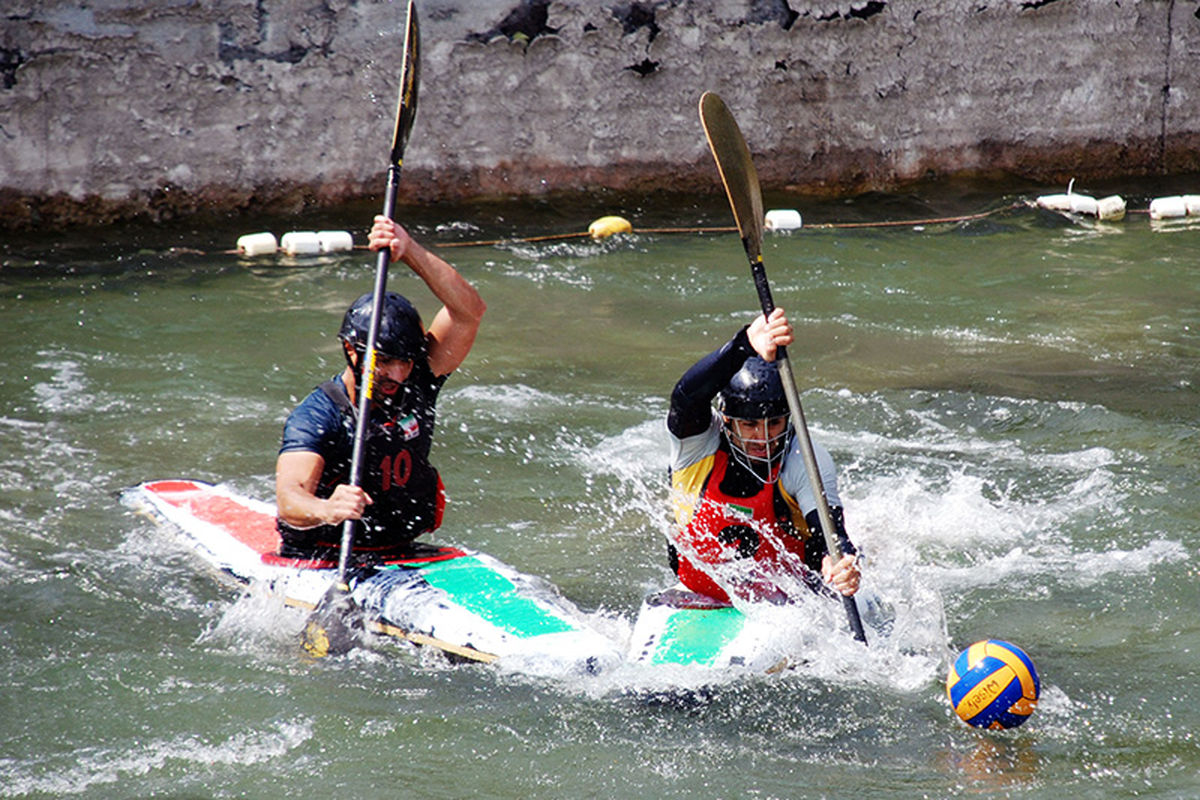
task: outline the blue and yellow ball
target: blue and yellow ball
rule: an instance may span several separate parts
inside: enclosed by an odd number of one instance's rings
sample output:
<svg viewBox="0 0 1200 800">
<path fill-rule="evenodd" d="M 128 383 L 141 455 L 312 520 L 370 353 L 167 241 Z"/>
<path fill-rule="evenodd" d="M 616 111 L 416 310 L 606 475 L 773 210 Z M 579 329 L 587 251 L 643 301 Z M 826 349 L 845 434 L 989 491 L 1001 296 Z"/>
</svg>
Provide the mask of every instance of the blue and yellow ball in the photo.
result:
<svg viewBox="0 0 1200 800">
<path fill-rule="evenodd" d="M 1040 695 L 1040 681 L 1032 660 L 1018 647 L 1000 640 L 989 639 L 977 642 L 961 652 L 951 666 L 946 683 L 947 694 L 956 714 L 965 722 L 973 726 L 994 729 L 1014 728 L 1025 722 L 1033 712 Z"/>
</svg>

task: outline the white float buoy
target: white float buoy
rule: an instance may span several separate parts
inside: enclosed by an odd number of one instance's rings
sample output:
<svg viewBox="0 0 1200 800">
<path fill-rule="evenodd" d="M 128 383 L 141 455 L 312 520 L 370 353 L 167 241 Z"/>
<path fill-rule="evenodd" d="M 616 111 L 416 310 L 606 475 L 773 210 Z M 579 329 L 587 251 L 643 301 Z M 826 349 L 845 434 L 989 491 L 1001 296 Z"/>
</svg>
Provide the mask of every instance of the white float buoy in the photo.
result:
<svg viewBox="0 0 1200 800">
<path fill-rule="evenodd" d="M 802 228 L 802 217 L 796 209 L 771 209 L 766 212 L 764 226 L 767 231 L 788 231 Z"/>
<path fill-rule="evenodd" d="M 1124 219 L 1126 212 L 1126 202 L 1120 195 L 1111 195 L 1097 201 L 1097 216 L 1100 220 L 1113 221 Z"/>
<path fill-rule="evenodd" d="M 1037 206 L 1044 209 L 1054 211 L 1070 211 L 1071 207 L 1071 194 L 1055 194 L 1051 195 L 1039 196 L 1036 200 Z"/>
<path fill-rule="evenodd" d="M 247 234 L 239 237 L 237 241 L 237 249 L 240 255 L 251 256 L 274 254 L 278 248 L 276 238 L 271 232 L 259 232 L 261 233 Z"/>
<path fill-rule="evenodd" d="M 1183 199 L 1186 209 L 1187 216 L 1200 216 L 1200 195 L 1184 195 Z"/>
<path fill-rule="evenodd" d="M 1067 193 L 1039 196 L 1036 200 L 1036 205 L 1041 208 L 1058 212 L 1094 216 L 1101 220 L 1119 220 L 1125 216 L 1126 209 L 1125 200 L 1118 195 L 1109 196 L 1098 200 L 1090 195 L 1075 193 L 1073 189 L 1074 179 L 1069 183 Z"/>
<path fill-rule="evenodd" d="M 325 253 L 348 251 L 353 250 L 353 237 L 348 231 L 342 231 L 328 230 L 326 231 L 319 231 L 316 235 L 319 242 L 320 252 Z"/>
<path fill-rule="evenodd" d="M 309 231 L 295 231 L 284 234 L 280 241 L 280 248 L 288 255 L 294 256 L 299 255 L 313 255 L 321 252 L 321 244 L 317 233 Z"/>
<path fill-rule="evenodd" d="M 1187 216 L 1188 210 L 1184 196 L 1169 196 L 1157 198 L 1151 201 L 1149 211 L 1151 219 L 1177 218 Z"/>
<path fill-rule="evenodd" d="M 1087 195 L 1079 194 L 1070 194 L 1070 212 L 1073 213 L 1091 216 L 1098 216 L 1098 204 L 1095 198 Z"/>
<path fill-rule="evenodd" d="M 1096 199 L 1088 195 L 1078 194 L 1073 191 L 1074 179 L 1069 182 L 1066 194 L 1045 195 L 1037 198 L 1036 204 L 1040 207 L 1048 210 L 1093 216 L 1098 216 L 1098 207 Z"/>
</svg>

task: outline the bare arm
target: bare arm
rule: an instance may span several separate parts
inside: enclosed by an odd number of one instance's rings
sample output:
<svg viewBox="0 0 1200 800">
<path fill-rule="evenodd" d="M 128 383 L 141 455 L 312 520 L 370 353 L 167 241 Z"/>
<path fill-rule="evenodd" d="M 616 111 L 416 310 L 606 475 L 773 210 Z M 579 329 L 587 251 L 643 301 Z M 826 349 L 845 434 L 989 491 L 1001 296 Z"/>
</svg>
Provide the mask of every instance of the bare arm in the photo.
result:
<svg viewBox="0 0 1200 800">
<path fill-rule="evenodd" d="M 329 499 L 318 498 L 315 494 L 324 465 L 324 459 L 318 454 L 306 451 L 290 451 L 279 454 L 276 467 L 276 491 L 277 513 L 284 522 L 293 527 L 302 529 L 324 524 L 338 524 L 348 519 L 359 519 L 367 505 L 373 502 L 362 488 L 343 484 L 336 487 Z"/>
<path fill-rule="evenodd" d="M 422 279 L 443 305 L 431 322 L 427 332 L 430 340 L 429 361 L 433 374 L 439 376 L 451 373 L 464 361 L 474 342 L 486 305 L 474 287 L 461 276 L 453 266 L 415 241 L 402 226 L 379 214 L 375 220 L 368 239 L 372 250 L 390 247 L 392 262 L 401 261 Z"/>
</svg>

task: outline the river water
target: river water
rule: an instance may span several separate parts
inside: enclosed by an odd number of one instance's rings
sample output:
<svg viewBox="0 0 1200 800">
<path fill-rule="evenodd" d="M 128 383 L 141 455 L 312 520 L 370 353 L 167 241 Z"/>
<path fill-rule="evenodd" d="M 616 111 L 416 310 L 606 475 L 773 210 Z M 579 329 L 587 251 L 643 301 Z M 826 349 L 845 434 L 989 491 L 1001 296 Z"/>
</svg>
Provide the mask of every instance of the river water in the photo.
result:
<svg viewBox="0 0 1200 800">
<path fill-rule="evenodd" d="M 1200 414 L 1200 229 L 1152 224 L 1144 214 L 1106 225 L 1010 206 L 1038 192 L 943 185 L 908 194 L 826 202 L 768 197 L 768 207 L 798 207 L 812 223 L 926 218 L 993 210 L 984 220 L 882 228 L 810 228 L 766 238 L 764 257 L 777 299 L 798 324 L 792 360 L 813 435 L 835 455 L 850 533 L 869 555 L 866 584 L 897 609 L 894 637 L 864 649 L 847 636 L 837 614 L 793 620 L 812 640 L 810 664 L 772 677 L 670 675 L 623 667 L 603 676 L 528 676 L 513 668 L 458 665 L 390 643 L 314 664 L 298 656 L 285 610 L 217 582 L 174 536 L 121 506 L 120 491 L 147 479 L 195 476 L 270 500 L 279 427 L 292 404 L 342 365 L 334 337 L 345 305 L 370 287 L 374 260 L 363 251 L 306 259 L 238 257 L 224 252 L 242 232 L 351 228 L 360 242 L 373 209 L 353 206 L 305 219 L 243 219 L 7 237 L 0 274 L 0 522 L 0 797 L 760 797 L 1194 797 L 1200 792 L 1197 691 Z M 430 243 L 505 240 L 444 250 L 490 303 L 476 350 L 444 390 L 435 456 L 452 499 L 439 539 L 485 551 L 555 584 L 613 638 L 627 637 L 641 597 L 671 582 L 665 563 L 667 395 L 680 372 L 750 318 L 757 302 L 737 236 L 727 233 L 659 233 L 523 242 L 518 237 L 582 230 L 599 215 L 621 212 L 639 228 L 728 226 L 723 198 L 601 198 L 413 209 L 410 226 Z M 958 649 L 987 636 L 1012 641 L 1030 653 L 1042 675 L 1042 701 L 1029 723 L 1013 732 L 979 732 L 957 721 L 944 696 L 944 671 Z M 416 278 L 394 270 L 391 284 L 431 315 L 433 301 Z M 1129 205 L 1144 208 L 1154 188 L 1142 186 Z"/>
</svg>

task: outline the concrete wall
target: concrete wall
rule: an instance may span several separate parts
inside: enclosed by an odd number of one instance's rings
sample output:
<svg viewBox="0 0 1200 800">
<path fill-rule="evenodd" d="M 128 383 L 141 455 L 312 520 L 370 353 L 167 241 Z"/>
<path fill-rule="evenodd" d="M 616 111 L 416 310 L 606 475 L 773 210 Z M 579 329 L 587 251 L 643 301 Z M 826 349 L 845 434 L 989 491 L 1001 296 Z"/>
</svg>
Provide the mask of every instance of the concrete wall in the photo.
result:
<svg viewBox="0 0 1200 800">
<path fill-rule="evenodd" d="M 534 193 L 592 188 L 714 190 L 714 175 L 695 108 L 704 89 L 719 92 L 738 118 L 766 186 L 832 192 L 892 188 L 929 175 L 1003 171 L 1056 184 L 1077 177 L 1189 172 L 1200 169 L 1200 3 L 1166 0 L 652 0 L 633 2 L 568 0 L 418 0 L 423 40 L 420 106 L 405 163 L 404 189 L 410 199 Z M 403 32 L 404 3 L 359 0 L 5 0 L 0 32 L 0 225 L 34 227 L 256 206 L 284 210 L 380 193 L 387 162 Z"/>
</svg>

